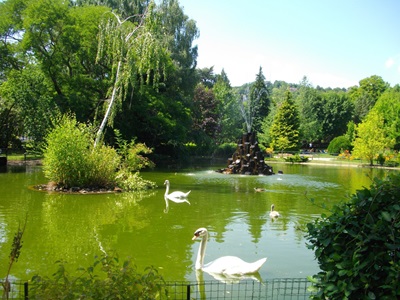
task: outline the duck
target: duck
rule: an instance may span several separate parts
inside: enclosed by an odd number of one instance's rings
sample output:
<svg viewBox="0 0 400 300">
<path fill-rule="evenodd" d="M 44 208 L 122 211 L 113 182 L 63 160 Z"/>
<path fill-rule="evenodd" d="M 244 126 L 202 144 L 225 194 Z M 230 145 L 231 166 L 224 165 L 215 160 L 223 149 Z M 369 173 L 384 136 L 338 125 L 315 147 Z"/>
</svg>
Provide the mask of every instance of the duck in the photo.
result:
<svg viewBox="0 0 400 300">
<path fill-rule="evenodd" d="M 255 192 L 264 192 L 267 190 L 264 188 L 258 188 L 256 187 L 254 188 Z"/>
<path fill-rule="evenodd" d="M 269 215 L 271 218 L 275 218 L 280 216 L 279 212 L 275 211 L 274 208 L 274 204 L 271 205 L 271 210 L 269 214 Z"/>
<path fill-rule="evenodd" d="M 256 261 L 251 263 L 244 261 L 238 257 L 234 256 L 224 256 L 210 262 L 204 265 L 204 259 L 208 236 L 208 230 L 205 228 L 198 228 L 194 233 L 192 240 L 196 240 L 197 238 L 201 238 L 201 242 L 199 248 L 195 265 L 196 270 L 201 270 L 210 274 L 242 275 L 251 274 L 257 273 L 264 263 L 266 262 L 267 258 L 262 258 Z"/>
<path fill-rule="evenodd" d="M 175 191 L 169 194 L 170 184 L 169 180 L 165 180 L 164 185 L 166 185 L 166 190 L 164 196 L 166 198 L 174 202 L 179 203 L 186 202 L 190 204 L 185 198 L 187 198 L 191 191 L 190 191 L 186 193 L 179 191 Z"/>
</svg>

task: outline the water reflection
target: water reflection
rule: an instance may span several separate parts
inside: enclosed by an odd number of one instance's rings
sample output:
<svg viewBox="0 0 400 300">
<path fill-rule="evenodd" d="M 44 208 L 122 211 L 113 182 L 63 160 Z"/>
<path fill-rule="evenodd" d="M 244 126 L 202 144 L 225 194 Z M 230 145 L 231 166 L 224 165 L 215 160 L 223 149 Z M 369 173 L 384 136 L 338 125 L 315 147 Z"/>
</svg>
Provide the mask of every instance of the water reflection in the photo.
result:
<svg viewBox="0 0 400 300">
<path fill-rule="evenodd" d="M 164 214 L 169 212 L 169 202 L 172 201 L 172 202 L 180 204 L 181 203 L 186 203 L 190 205 L 190 203 L 187 199 L 183 198 L 178 198 L 169 196 L 169 197 L 164 196 L 165 204 Z"/>
<path fill-rule="evenodd" d="M 220 273 L 206 272 L 210 275 L 211 275 L 214 279 L 226 284 L 231 284 L 238 283 L 243 280 L 253 280 L 258 282 L 262 282 L 263 280 L 258 272 L 251 274 L 230 274 Z M 196 270 L 196 279 L 199 285 L 204 285 L 204 277 L 203 273 L 205 273 L 201 270 Z"/>
</svg>

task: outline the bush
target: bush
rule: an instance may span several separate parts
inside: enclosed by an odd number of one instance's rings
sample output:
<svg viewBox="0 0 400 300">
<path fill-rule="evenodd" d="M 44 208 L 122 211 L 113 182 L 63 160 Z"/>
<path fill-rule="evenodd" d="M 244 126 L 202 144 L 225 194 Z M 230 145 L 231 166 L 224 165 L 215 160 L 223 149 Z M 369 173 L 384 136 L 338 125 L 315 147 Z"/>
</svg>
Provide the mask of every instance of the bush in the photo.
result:
<svg viewBox="0 0 400 300">
<path fill-rule="evenodd" d="M 284 159 L 286 162 L 297 163 L 308 162 L 308 158 L 303 156 L 301 156 L 297 154 L 295 154 L 295 155 L 284 158 Z"/>
<path fill-rule="evenodd" d="M 97 300 L 106 299 L 110 300 L 115 299 L 158 299 L 163 294 L 168 295 L 165 282 L 154 267 L 147 268 L 143 274 L 139 273 L 136 266 L 132 264 L 129 260 L 120 264 L 118 257 L 112 257 L 104 256 L 100 258 L 96 257 L 94 263 L 86 269 L 82 268 L 77 271 L 81 273 L 72 277 L 67 270 L 64 262 L 58 261 L 58 270 L 50 278 L 37 275 L 32 278 L 32 287 L 30 290 L 30 299 L 39 299 L 43 300 L 52 299 L 90 299 Z"/>
<path fill-rule="evenodd" d="M 236 143 L 224 143 L 220 145 L 218 145 L 213 154 L 214 157 L 223 158 L 228 158 L 232 157 L 233 153 L 236 151 L 237 145 Z"/>
<path fill-rule="evenodd" d="M 352 149 L 351 141 L 345 136 L 338 136 L 331 141 L 327 149 L 330 155 L 331 154 L 337 154 L 342 152 L 343 151 L 347 150 L 351 151 Z"/>
<path fill-rule="evenodd" d="M 51 181 L 55 182 L 58 186 L 67 188 L 74 187 L 105 187 L 115 185 L 115 172 L 119 165 L 120 160 L 115 150 L 102 144 L 93 149 L 93 136 L 88 126 L 78 123 L 73 117 L 63 117 L 57 126 L 50 132 L 46 138 L 47 146 L 44 152 L 43 168 L 46 178 Z"/>
<path fill-rule="evenodd" d="M 314 250 L 322 272 L 310 278 L 317 292 L 313 299 L 400 299 L 400 205 L 398 201 L 400 197 L 400 174 L 392 174 L 387 180 L 381 180 L 375 179 L 369 190 L 365 188 L 356 192 L 351 198 L 349 202 L 334 207 L 332 213 L 329 217 L 324 216 L 312 223 L 307 224 L 308 232 L 309 248 Z"/>
</svg>

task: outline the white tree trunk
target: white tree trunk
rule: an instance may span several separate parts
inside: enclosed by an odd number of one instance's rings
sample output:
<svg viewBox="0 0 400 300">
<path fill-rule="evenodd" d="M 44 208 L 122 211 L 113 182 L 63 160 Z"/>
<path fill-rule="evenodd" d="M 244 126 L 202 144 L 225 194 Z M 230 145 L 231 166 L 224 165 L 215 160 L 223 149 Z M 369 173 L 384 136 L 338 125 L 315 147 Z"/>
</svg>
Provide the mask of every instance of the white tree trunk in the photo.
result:
<svg viewBox="0 0 400 300">
<path fill-rule="evenodd" d="M 95 147 L 99 144 L 101 139 L 103 135 L 104 130 L 110 115 L 115 102 L 116 94 L 118 87 L 119 73 L 121 65 L 121 59 L 118 63 L 116 74 L 115 81 L 111 98 L 108 107 L 101 124 L 98 131 L 96 135 L 96 138 L 94 143 L 94 147 Z"/>
</svg>

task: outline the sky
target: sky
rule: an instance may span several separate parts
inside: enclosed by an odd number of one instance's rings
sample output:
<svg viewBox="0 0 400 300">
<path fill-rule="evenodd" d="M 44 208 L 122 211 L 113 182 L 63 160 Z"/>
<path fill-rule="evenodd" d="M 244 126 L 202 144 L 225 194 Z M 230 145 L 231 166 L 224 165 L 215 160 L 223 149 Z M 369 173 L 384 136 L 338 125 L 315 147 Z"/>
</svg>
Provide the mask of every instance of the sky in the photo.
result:
<svg viewBox="0 0 400 300">
<path fill-rule="evenodd" d="M 226 73 L 232 86 L 238 86 L 255 81 L 260 66 L 267 81 L 281 80 L 291 83 L 299 83 L 305 75 L 312 86 L 348 88 L 359 84 L 360 80 L 375 75 L 379 76 L 391 85 L 400 84 L 400 0 L 395 0 L 247 0 L 179 0 L 180 5 L 187 16 L 195 21 L 201 35 L 192 44 L 198 46 L 197 68 L 214 67 L 214 74 L 220 74 L 223 68 Z"/>
</svg>

